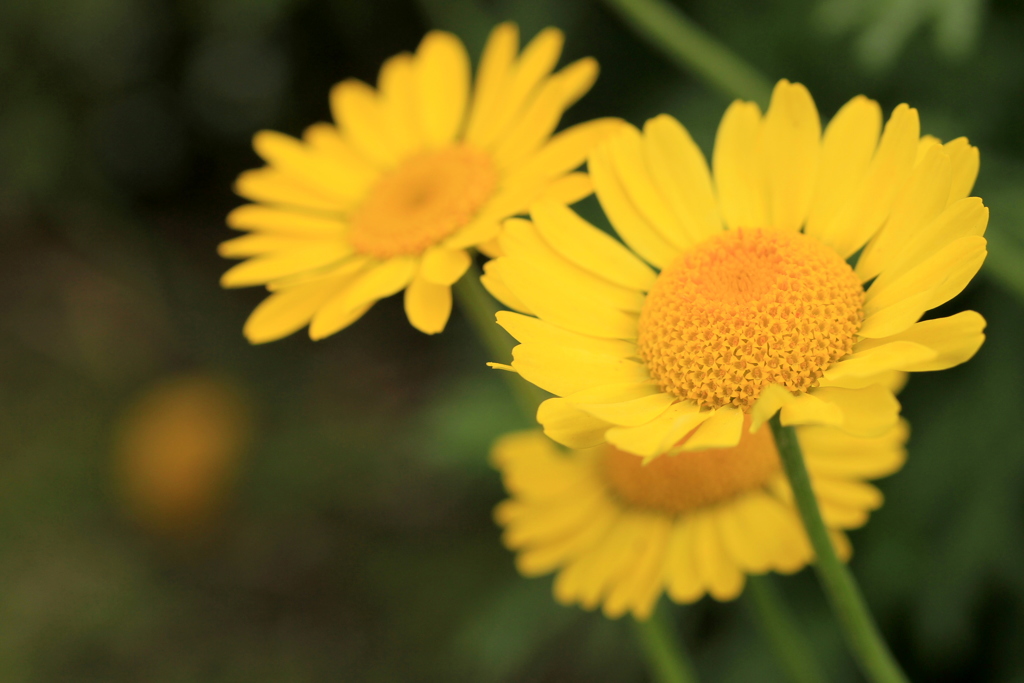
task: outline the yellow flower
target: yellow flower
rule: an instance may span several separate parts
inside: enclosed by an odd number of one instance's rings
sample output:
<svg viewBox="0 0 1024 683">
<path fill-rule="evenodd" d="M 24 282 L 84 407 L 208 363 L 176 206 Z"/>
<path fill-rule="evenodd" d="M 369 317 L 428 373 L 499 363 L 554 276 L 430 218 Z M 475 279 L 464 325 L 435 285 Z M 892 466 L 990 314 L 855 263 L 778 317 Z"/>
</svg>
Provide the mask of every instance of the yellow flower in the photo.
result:
<svg viewBox="0 0 1024 683">
<path fill-rule="evenodd" d="M 972 311 L 918 323 L 924 313 L 959 294 L 985 259 L 988 209 L 970 194 L 979 166 L 978 152 L 963 137 L 944 144 L 920 133 L 917 111 L 900 104 L 883 129 L 879 104 L 856 96 L 839 111 L 822 134 L 818 113 L 806 88 L 780 80 L 764 117 L 755 104 L 737 101 L 728 108 L 718 130 L 711 169 L 685 129 L 669 115 L 648 120 L 642 133 L 629 126 L 598 145 L 589 157 L 588 170 L 603 209 L 628 249 L 557 202 L 540 202 L 531 209 L 532 221 L 510 218 L 498 242 L 505 255 L 487 264 L 483 284 L 516 312 L 499 313 L 499 323 L 519 341 L 510 369 L 558 397 L 543 403 L 537 416 L 549 437 L 575 449 L 606 443 L 649 459 L 665 453 L 731 447 L 781 409 L 782 425 L 827 425 L 864 439 L 884 434 L 898 422 L 899 406 L 892 389 L 904 372 L 942 370 L 970 359 L 983 342 L 984 318 Z"/>
<path fill-rule="evenodd" d="M 509 434 L 497 442 L 491 455 L 512 498 L 498 505 L 494 517 L 504 529 L 503 542 L 516 553 L 517 569 L 527 577 L 558 571 L 553 593 L 559 602 L 593 609 L 600 605 L 607 617 L 617 618 L 630 611 L 639 621 L 647 618 L 664 590 L 674 602 L 692 603 L 707 593 L 719 600 L 730 600 L 741 594 L 747 574 L 794 573 L 806 565 L 813 555 L 781 467 L 768 425 L 753 434 L 746 433 L 737 446 L 656 459 L 648 464 L 609 445 L 564 453 L 537 431 Z M 880 477 L 900 469 L 905 459 L 906 424 L 900 421 L 876 438 L 853 437 L 834 427 L 813 426 L 796 429 L 823 515 L 840 557 L 847 560 L 851 551 L 844 530 L 860 527 L 883 500 L 880 491 L 862 480 Z"/>
<path fill-rule="evenodd" d="M 268 165 L 239 175 L 235 192 L 254 202 L 231 211 L 227 224 L 250 234 L 220 244 L 222 257 L 249 259 L 225 272 L 221 282 L 226 288 L 265 284 L 272 293 L 251 314 L 243 332 L 253 344 L 280 339 L 308 325 L 311 338 L 320 339 L 339 331 L 361 317 L 376 301 L 405 289 L 405 309 L 413 327 L 430 334 L 443 331 L 451 310 L 451 286 L 470 266 L 469 248 L 484 246 L 497 235 L 501 221 L 543 198 L 572 204 L 593 191 L 586 173 L 571 172 L 582 164 L 594 143 L 622 122 L 604 118 L 575 126 L 551 137 L 564 111 L 592 87 L 599 68 L 592 58 L 583 58 L 552 74 L 561 52 L 564 35 L 553 27 L 540 32 L 519 55 L 517 26 L 507 23 L 494 28 L 483 54 L 472 94 L 469 58 L 460 40 L 447 32 L 428 32 L 414 54 L 403 53 L 386 60 L 380 71 L 377 90 L 354 79 L 338 83 L 329 94 L 335 125 L 317 122 L 306 130 L 301 141 L 270 130 L 256 134 L 253 147 Z"/>
</svg>

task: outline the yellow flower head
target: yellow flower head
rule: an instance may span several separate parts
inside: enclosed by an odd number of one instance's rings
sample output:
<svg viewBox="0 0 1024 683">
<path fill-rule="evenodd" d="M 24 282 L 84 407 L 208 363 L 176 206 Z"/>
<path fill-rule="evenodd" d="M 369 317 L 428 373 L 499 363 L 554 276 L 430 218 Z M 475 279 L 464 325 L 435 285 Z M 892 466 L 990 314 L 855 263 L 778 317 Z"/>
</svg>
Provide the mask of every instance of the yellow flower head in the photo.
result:
<svg viewBox="0 0 1024 683">
<path fill-rule="evenodd" d="M 451 309 L 451 286 L 471 265 L 468 250 L 493 240 L 503 219 L 524 211 L 533 202 L 546 199 L 572 204 L 593 191 L 586 173 L 571 172 L 582 164 L 594 143 L 621 124 L 617 119 L 600 119 L 575 126 L 551 137 L 564 111 L 589 90 L 598 74 L 597 62 L 584 57 L 553 74 L 563 43 L 563 34 L 552 27 L 541 32 L 519 54 L 517 26 L 507 23 L 495 27 L 482 56 L 472 94 L 469 59 L 460 40 L 447 32 L 428 32 L 414 54 L 403 53 L 386 60 L 380 71 L 377 90 L 357 80 L 342 81 L 331 90 L 330 103 L 336 125 L 320 123 L 308 127 L 301 140 L 267 130 L 256 134 L 253 147 L 268 165 L 241 174 L 235 187 L 238 194 L 254 202 L 235 209 L 227 218 L 229 226 L 250 233 L 220 244 L 221 256 L 248 259 L 225 272 L 223 287 L 265 285 L 272 293 L 251 314 L 243 332 L 253 344 L 280 339 L 308 325 L 311 338 L 319 340 L 353 323 L 377 301 L 405 289 L 405 308 L 411 324 L 427 334 L 444 329 Z"/>
<path fill-rule="evenodd" d="M 782 425 L 828 425 L 857 438 L 875 438 L 895 428 L 900 410 L 893 391 L 906 372 L 940 370 L 968 361 L 983 343 L 984 319 L 972 311 L 919 323 L 924 313 L 959 294 L 985 259 L 988 211 L 979 198 L 969 197 L 979 166 L 978 152 L 963 137 L 944 144 L 920 133 L 917 110 L 900 104 L 883 128 L 879 104 L 856 96 L 839 111 L 822 134 L 818 112 L 806 88 L 783 80 L 777 84 L 765 115 L 754 103 L 736 102 L 729 107 L 718 129 L 711 169 L 683 126 L 666 114 L 649 120 L 642 132 L 627 126 L 599 144 L 589 157 L 588 169 L 601 205 L 626 247 L 556 202 L 539 202 L 531 209 L 531 220 L 509 219 L 498 243 L 504 255 L 485 266 L 484 285 L 516 312 L 499 313 L 499 323 L 518 340 L 511 369 L 557 397 L 543 403 L 537 415 L 549 437 L 575 449 L 606 443 L 649 460 L 663 454 L 733 448 L 780 409 Z"/>
<path fill-rule="evenodd" d="M 497 442 L 491 455 L 511 496 L 494 510 L 497 522 L 504 527 L 503 542 L 516 553 L 516 566 L 527 577 L 558 571 L 553 592 L 559 602 L 591 609 L 601 606 L 606 617 L 617 618 L 628 612 L 641 621 L 649 617 L 663 591 L 676 602 L 691 603 L 708 594 L 719 600 L 731 600 L 742 592 L 746 575 L 769 572 L 794 573 L 806 565 L 813 556 L 767 424 L 753 434 L 746 433 L 736 446 L 659 458 L 645 465 L 636 457 L 607 444 L 565 453 L 537 431 L 507 435 Z M 862 526 L 883 500 L 880 491 L 863 480 L 883 476 L 900 469 L 905 459 L 906 424 L 900 421 L 875 438 L 854 437 L 833 426 L 798 427 L 798 436 L 820 507 L 840 557 L 847 560 L 851 551 L 844 530 Z"/>
</svg>

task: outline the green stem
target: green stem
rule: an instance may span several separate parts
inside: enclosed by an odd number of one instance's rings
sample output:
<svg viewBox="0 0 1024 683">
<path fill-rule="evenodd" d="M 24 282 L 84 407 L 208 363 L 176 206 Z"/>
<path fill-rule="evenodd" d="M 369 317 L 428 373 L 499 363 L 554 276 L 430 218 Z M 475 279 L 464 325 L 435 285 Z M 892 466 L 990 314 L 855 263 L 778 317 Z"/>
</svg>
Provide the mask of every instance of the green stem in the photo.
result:
<svg viewBox="0 0 1024 683">
<path fill-rule="evenodd" d="M 907 683 L 907 679 L 883 639 L 852 574 L 837 556 L 817 503 L 795 431 L 792 427 L 783 427 L 777 413 L 770 421 L 780 456 L 802 519 L 816 556 L 815 569 L 850 648 L 866 677 L 874 683 Z"/>
<path fill-rule="evenodd" d="M 453 291 L 456 301 L 494 362 L 508 363 L 511 359 L 511 352 L 516 343 L 512 337 L 496 324 L 495 313 L 501 309 L 497 303 L 483 287 L 480 280 L 481 270 L 474 262 L 470 268 L 454 286 Z M 494 370 L 503 376 L 524 416 L 532 423 L 535 419 L 537 409 L 541 402 L 547 398 L 546 394 L 536 386 L 527 382 L 515 373 L 499 370 Z"/>
<path fill-rule="evenodd" d="M 793 616 L 788 610 L 771 577 L 765 576 L 750 576 L 748 582 L 747 594 L 749 598 L 748 602 L 764 635 L 770 643 L 781 665 L 793 683 L 822 683 L 826 680 L 819 667 L 811 647 L 801 633 Z"/>
<path fill-rule="evenodd" d="M 687 658 L 684 651 L 680 646 L 681 640 L 671 616 L 662 603 L 656 609 L 654 613 L 648 620 L 641 622 L 633 621 L 634 629 L 649 669 L 655 683 L 696 683 L 697 679 L 692 664 Z"/>
<path fill-rule="evenodd" d="M 682 650 L 678 636 L 668 614 L 660 606 L 648 621 L 636 624 L 635 633 L 646 658 L 654 679 L 658 683 L 695 683 L 696 679 Z M 509 360 L 515 341 L 495 323 L 495 313 L 500 309 L 497 303 L 483 287 L 480 281 L 481 272 L 475 262 L 467 272 L 453 287 L 455 297 L 461 309 L 488 352 L 497 362 Z M 539 405 L 547 396 L 543 391 L 526 381 L 514 373 L 499 371 L 506 381 L 524 414 L 532 423 Z"/>
<path fill-rule="evenodd" d="M 763 106 L 767 106 L 772 85 L 758 70 L 740 58 L 685 15 L 667 0 L 604 0 L 605 4 L 622 17 L 638 33 L 682 69 L 692 72 L 729 97 L 752 100 Z"/>
</svg>

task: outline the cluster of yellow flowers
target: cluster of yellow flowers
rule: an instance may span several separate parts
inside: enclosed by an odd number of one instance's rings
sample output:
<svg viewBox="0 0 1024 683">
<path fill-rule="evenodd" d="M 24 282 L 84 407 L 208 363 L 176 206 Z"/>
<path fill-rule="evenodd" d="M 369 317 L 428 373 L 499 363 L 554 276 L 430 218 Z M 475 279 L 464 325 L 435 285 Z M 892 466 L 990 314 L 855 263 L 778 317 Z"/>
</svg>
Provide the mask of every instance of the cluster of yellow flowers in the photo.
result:
<svg viewBox="0 0 1024 683">
<path fill-rule="evenodd" d="M 510 495 L 495 511 L 523 575 L 558 573 L 553 590 L 558 601 L 645 620 L 663 592 L 677 602 L 737 597 L 748 574 L 797 571 L 814 559 L 768 422 L 774 415 L 796 431 L 825 521 L 841 557 L 851 554 L 845 531 L 862 526 L 883 498 L 870 481 L 902 467 L 909 430 L 895 396 L 911 372 L 941 370 L 967 361 L 983 344 L 985 320 L 973 311 L 922 321 L 923 314 L 960 294 L 985 260 L 988 210 L 971 192 L 979 167 L 979 152 L 963 137 L 944 143 L 920 132 L 917 110 L 900 104 L 885 123 L 879 104 L 860 95 L 851 100 L 825 126 L 806 87 L 781 80 L 765 113 L 754 102 L 733 102 L 719 125 L 710 165 L 683 125 L 668 114 L 653 117 L 640 130 L 616 118 L 593 120 L 554 134 L 563 112 L 591 88 L 598 64 L 587 57 L 554 72 L 564 39 L 559 30 L 543 30 L 520 53 L 517 27 L 503 23 L 492 32 L 473 81 L 467 52 L 455 35 L 431 31 L 413 54 L 400 54 L 383 63 L 376 89 L 354 79 L 337 84 L 329 96 L 335 123 L 314 123 L 299 140 L 274 132 L 257 133 L 253 146 L 268 165 L 239 176 L 236 192 L 252 202 L 232 211 L 227 224 L 248 234 L 222 243 L 222 256 L 246 259 L 223 274 L 224 287 L 265 285 L 271 294 L 253 311 L 243 331 L 254 344 L 274 340 L 306 327 L 317 340 L 353 324 L 378 300 L 402 291 L 410 324 L 429 335 L 443 330 L 452 308 L 451 286 L 469 271 L 476 251 L 487 257 L 481 282 L 506 308 L 496 321 L 519 342 L 508 369 L 553 395 L 537 409 L 541 431 L 510 434 L 497 441 L 492 456 Z M 594 192 L 619 239 L 591 225 L 568 207 Z"/>
</svg>

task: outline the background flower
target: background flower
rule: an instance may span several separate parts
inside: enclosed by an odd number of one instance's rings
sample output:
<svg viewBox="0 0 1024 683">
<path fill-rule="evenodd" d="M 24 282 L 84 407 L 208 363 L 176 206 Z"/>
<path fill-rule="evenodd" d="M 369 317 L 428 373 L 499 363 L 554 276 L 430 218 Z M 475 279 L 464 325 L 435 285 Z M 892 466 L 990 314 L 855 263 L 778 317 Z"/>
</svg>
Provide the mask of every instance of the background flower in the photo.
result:
<svg viewBox="0 0 1024 683">
<path fill-rule="evenodd" d="M 743 590 L 747 575 L 773 571 L 788 574 L 801 570 L 814 557 L 767 426 L 732 447 L 691 452 L 642 464 L 640 459 L 606 444 L 583 450 L 564 452 L 537 430 L 503 436 L 492 449 L 492 462 L 501 472 L 510 497 L 495 509 L 495 520 L 504 527 L 503 541 L 516 555 L 517 569 L 528 577 L 558 572 L 552 590 L 557 601 L 600 610 L 611 619 L 630 613 L 638 620 L 648 620 L 663 591 L 675 602 L 692 603 L 709 594 L 720 602 L 735 599 Z M 846 561 L 852 551 L 843 530 L 861 527 L 882 501 L 881 493 L 863 479 L 887 476 L 904 463 L 907 426 L 903 421 L 874 438 L 853 437 L 834 427 L 800 427 L 797 431 L 815 491 L 838 554 Z"/>
<path fill-rule="evenodd" d="M 257 132 L 252 144 L 268 166 L 241 174 L 235 185 L 236 193 L 257 203 L 240 206 L 229 214 L 227 224 L 250 234 L 220 244 L 221 256 L 248 259 L 227 271 L 220 280 L 226 288 L 265 284 L 271 293 L 248 318 L 243 332 L 252 343 L 276 340 L 308 325 L 311 338 L 319 340 L 349 326 L 380 299 L 403 290 L 405 310 L 411 324 L 429 335 L 444 330 L 452 308 L 451 287 L 471 265 L 470 248 L 479 247 L 496 238 L 502 218 L 522 212 L 534 201 L 547 198 L 573 203 L 591 193 L 587 175 L 573 172 L 596 142 L 617 126 L 616 119 L 601 119 L 576 126 L 550 138 L 564 111 L 591 88 L 599 70 L 593 58 L 583 58 L 552 75 L 565 38 L 559 29 L 546 28 L 518 54 L 518 26 L 505 22 L 494 29 L 482 54 L 475 82 L 471 83 L 469 57 L 460 39 L 449 32 L 433 31 L 425 36 L 414 54 L 404 53 L 388 58 L 381 67 L 376 90 L 353 78 L 332 87 L 330 101 L 335 125 L 320 123 L 307 128 L 301 141 L 274 131 Z"/>
</svg>

